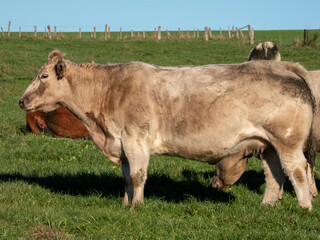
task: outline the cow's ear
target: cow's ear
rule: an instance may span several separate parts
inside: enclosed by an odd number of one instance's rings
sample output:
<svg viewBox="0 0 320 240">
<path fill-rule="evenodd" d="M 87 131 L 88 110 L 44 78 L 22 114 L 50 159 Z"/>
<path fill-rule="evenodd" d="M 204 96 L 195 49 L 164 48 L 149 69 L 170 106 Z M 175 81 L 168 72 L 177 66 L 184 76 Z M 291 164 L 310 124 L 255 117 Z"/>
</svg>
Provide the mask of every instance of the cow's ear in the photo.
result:
<svg viewBox="0 0 320 240">
<path fill-rule="evenodd" d="M 59 80 L 63 78 L 66 70 L 66 66 L 64 62 L 61 60 L 59 60 L 55 66 L 55 70 L 57 75 L 57 79 Z"/>
<path fill-rule="evenodd" d="M 48 60 L 50 61 L 54 59 L 55 58 L 59 59 L 57 60 L 62 60 L 65 55 L 66 54 L 57 49 L 53 50 L 48 56 Z"/>
</svg>

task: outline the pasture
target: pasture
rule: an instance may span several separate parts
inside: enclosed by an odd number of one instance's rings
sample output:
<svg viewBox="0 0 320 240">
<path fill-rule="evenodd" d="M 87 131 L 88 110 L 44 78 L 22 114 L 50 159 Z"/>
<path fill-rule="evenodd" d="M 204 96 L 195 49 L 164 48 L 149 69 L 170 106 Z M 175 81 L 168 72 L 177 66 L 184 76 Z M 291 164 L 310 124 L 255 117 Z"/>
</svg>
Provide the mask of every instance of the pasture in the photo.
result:
<svg viewBox="0 0 320 240">
<path fill-rule="evenodd" d="M 245 42 L 232 39 L 203 41 L 195 39 L 191 40 L 108 40 L 84 38 L 80 40 L 75 37 L 76 33 L 65 33 L 66 37 L 60 40 L 34 39 L 30 36 L 18 39 L 17 33 L 12 33 L 12 37 L 8 39 L 0 38 L 0 228 L 0 239 L 258 239 L 320 239 L 320 196 L 313 203 L 313 209 L 311 213 L 299 207 L 294 191 L 288 180 L 286 183 L 283 198 L 272 207 L 261 206 L 265 185 L 264 177 L 260 160 L 251 157 L 247 170 L 238 182 L 228 190 L 214 190 L 210 182 L 214 170 L 214 166 L 194 161 L 166 156 L 152 157 L 150 163 L 145 191 L 145 204 L 134 211 L 120 204 L 124 193 L 121 168 L 105 158 L 90 140 L 74 140 L 62 138 L 54 138 L 26 133 L 25 120 L 25 112 L 18 107 L 18 100 L 31 80 L 47 59 L 48 53 L 57 48 L 67 54 L 65 58 L 77 63 L 89 62 L 108 63 L 139 61 L 160 65 L 200 65 L 216 63 L 237 63 L 244 62 L 253 47 Z M 255 31 L 255 43 L 270 40 L 277 44 L 284 61 L 299 62 L 309 70 L 320 69 L 320 43 L 312 47 L 293 47 L 294 40 L 303 38 L 303 31 Z M 315 172 L 318 190 L 320 188 L 320 156 L 318 153 Z"/>
</svg>

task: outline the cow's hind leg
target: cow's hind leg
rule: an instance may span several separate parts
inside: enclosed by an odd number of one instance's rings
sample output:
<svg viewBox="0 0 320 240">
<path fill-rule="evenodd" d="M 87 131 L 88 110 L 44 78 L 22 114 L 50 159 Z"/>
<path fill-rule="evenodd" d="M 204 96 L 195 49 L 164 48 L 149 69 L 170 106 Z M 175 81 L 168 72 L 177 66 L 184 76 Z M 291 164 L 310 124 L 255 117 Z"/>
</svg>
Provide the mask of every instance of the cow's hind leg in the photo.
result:
<svg viewBox="0 0 320 240">
<path fill-rule="evenodd" d="M 131 201 L 131 209 L 135 208 L 138 204 L 142 204 L 144 199 L 144 186 L 146 182 L 147 176 L 147 170 L 149 162 L 149 154 L 147 148 L 145 144 L 142 140 L 136 139 L 134 140 L 128 139 L 124 142 L 123 146 L 126 157 L 126 161 L 124 161 L 122 166 L 123 168 L 123 175 L 125 182 L 125 192 L 123 200 L 123 204 L 127 204 Z"/>
<path fill-rule="evenodd" d="M 285 181 L 285 175 L 282 169 L 278 155 L 274 148 L 270 145 L 265 149 L 265 150 L 262 155 L 262 162 L 264 170 L 266 182 L 266 186 L 264 196 L 262 203 L 263 204 L 273 205 L 276 201 L 282 198 L 283 185 Z"/>
<path fill-rule="evenodd" d="M 298 151 L 294 152 L 293 151 L 289 151 L 284 153 L 280 153 L 281 164 L 285 172 L 288 176 L 295 190 L 297 196 L 298 202 L 301 207 L 307 208 L 310 210 L 312 209 L 309 180 L 307 174 L 307 161 L 302 151 Z"/>
</svg>

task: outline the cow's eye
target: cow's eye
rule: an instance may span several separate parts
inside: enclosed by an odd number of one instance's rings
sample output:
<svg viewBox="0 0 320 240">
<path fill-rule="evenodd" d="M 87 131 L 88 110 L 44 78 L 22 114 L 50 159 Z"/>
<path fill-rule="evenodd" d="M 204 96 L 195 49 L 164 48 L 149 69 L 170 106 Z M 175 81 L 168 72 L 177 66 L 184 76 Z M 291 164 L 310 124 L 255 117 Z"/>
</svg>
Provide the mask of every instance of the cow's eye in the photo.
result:
<svg viewBox="0 0 320 240">
<path fill-rule="evenodd" d="M 42 74 L 41 77 L 41 79 L 45 79 L 48 78 L 48 74 Z"/>
</svg>

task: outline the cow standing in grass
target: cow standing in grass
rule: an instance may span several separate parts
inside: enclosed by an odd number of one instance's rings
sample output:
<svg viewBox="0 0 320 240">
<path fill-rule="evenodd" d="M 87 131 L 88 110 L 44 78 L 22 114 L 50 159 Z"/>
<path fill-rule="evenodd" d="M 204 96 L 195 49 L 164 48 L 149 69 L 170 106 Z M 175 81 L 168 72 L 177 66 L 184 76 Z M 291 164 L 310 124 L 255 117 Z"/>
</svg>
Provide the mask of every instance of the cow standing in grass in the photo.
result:
<svg viewBox="0 0 320 240">
<path fill-rule="evenodd" d="M 76 64 L 64 59 L 63 54 L 56 50 L 49 54 L 48 61 L 40 70 L 28 87 L 19 102 L 20 107 L 28 111 L 52 111 L 63 105 L 82 120 L 87 129 L 92 140 L 111 161 L 121 164 L 125 185 L 124 204 L 131 203 L 132 208 L 143 201 L 144 191 L 150 155 L 168 154 L 201 161 L 213 164 L 240 153 L 244 156 L 253 152 L 261 155 L 266 176 L 266 189 L 262 204 L 273 205 L 279 198 L 286 174 L 290 179 L 296 192 L 299 205 L 311 210 L 312 206 L 309 191 L 309 184 L 307 176 L 307 162 L 302 150 L 312 127 L 314 108 L 313 96 L 305 80 L 307 74 L 304 68 L 297 64 L 283 62 L 279 64 L 254 62 L 231 65 L 213 65 L 194 67 L 160 67 L 139 62 L 109 65 L 87 64 Z"/>
</svg>

